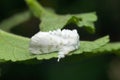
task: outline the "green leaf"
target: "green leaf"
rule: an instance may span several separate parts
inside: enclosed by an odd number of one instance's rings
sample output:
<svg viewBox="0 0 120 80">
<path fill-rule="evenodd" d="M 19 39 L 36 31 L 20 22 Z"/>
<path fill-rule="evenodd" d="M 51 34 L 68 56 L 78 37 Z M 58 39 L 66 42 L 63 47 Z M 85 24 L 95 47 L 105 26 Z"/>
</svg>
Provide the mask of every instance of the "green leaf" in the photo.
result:
<svg viewBox="0 0 120 80">
<path fill-rule="evenodd" d="M 70 15 L 63 16 L 53 15 L 48 15 L 44 16 L 40 18 L 42 22 L 41 21 L 40 28 L 42 31 L 47 31 L 59 29 L 63 28 L 67 23 L 68 21 L 71 17 Z"/>
<path fill-rule="evenodd" d="M 104 46 L 93 51 L 93 53 L 97 54 L 97 53 L 101 54 L 108 53 L 117 53 L 115 54 L 120 55 L 120 42 L 114 42 L 116 43 L 111 43 L 107 44 Z"/>
<path fill-rule="evenodd" d="M 9 60 L 14 61 L 18 61 L 30 59 L 34 57 L 35 56 L 31 56 L 28 50 L 29 43 L 29 39 L 27 38 L 22 37 L 7 33 L 1 30 L 0 31 L 0 61 L 1 59 L 7 61 Z"/>
<path fill-rule="evenodd" d="M 30 20 L 30 13 L 31 12 L 28 11 L 24 12 L 18 13 L 14 15 L 7 19 L 3 20 L 0 24 L 0 29 L 7 31 L 10 31 L 11 28 L 16 26 L 28 20 L 29 18 Z"/>
<path fill-rule="evenodd" d="M 30 9 L 34 14 L 34 15 L 40 19 L 41 20 L 40 29 L 42 31 L 48 31 L 53 30 L 60 29 L 64 27 L 65 27 L 65 25 L 72 23 L 73 23 L 80 27 L 85 27 L 86 30 L 92 33 L 93 33 L 95 32 L 94 23 L 97 19 L 97 17 L 95 13 L 78 14 L 66 15 L 59 15 L 53 12 L 51 12 L 47 10 L 46 10 L 35 0 L 26 0 L 27 3 Z"/>
<path fill-rule="evenodd" d="M 84 27 L 87 31 L 91 33 L 95 33 L 95 30 L 94 23 L 97 19 L 96 13 L 95 12 L 91 12 L 91 13 L 77 14 L 72 17 L 68 22 L 69 23 L 74 23 L 78 25 L 80 27 Z"/>
<path fill-rule="evenodd" d="M 29 49 L 29 41 L 31 41 L 27 38 L 19 36 L 17 36 L 13 34 L 8 33 L 1 30 L 0 31 L 0 45 L 1 43 L 0 48 L 0 60 L 9 61 L 9 60 L 14 61 L 22 61 L 30 59 L 36 58 L 40 60 L 54 58 L 52 57 L 57 57 L 58 53 L 57 55 L 57 52 L 50 53 L 41 55 L 31 55 L 31 54 L 28 49 Z M 80 54 L 84 52 L 91 52 L 95 49 L 99 48 L 104 45 L 109 41 L 108 37 L 109 36 L 98 39 L 94 41 L 81 41 L 80 46 L 80 48 L 79 49 L 72 52 L 71 52 L 70 56 L 72 54 Z"/>
<path fill-rule="evenodd" d="M 59 28 L 60 29 L 64 27 L 66 25 L 72 23 L 78 25 L 80 27 L 85 27 L 86 30 L 92 33 L 96 32 L 95 31 L 94 23 L 92 22 L 96 21 L 96 17 L 95 13 L 88 13 L 86 14 L 81 14 L 77 15 L 77 17 L 74 15 L 63 15 L 65 16 L 55 14 L 51 15 L 43 15 L 45 16 L 41 17 L 41 21 L 42 21 L 40 25 L 41 30 L 44 31 L 55 30 Z M 88 18 L 88 19 L 85 17 L 86 15 Z M 90 16 L 91 19 L 89 19 Z"/>
<path fill-rule="evenodd" d="M 103 37 L 94 41 L 81 41 L 80 44 L 80 48 L 74 52 L 72 53 L 74 54 L 78 54 L 86 52 L 91 52 L 96 49 L 100 48 L 105 45 L 109 42 L 109 36 L 104 36 L 106 37 Z"/>
</svg>

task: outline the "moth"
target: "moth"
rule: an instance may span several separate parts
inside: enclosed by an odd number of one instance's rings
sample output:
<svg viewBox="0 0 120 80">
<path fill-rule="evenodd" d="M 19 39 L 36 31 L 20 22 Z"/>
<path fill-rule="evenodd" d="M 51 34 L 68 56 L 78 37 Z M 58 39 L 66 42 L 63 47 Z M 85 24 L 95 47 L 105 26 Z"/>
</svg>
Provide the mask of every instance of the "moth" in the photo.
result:
<svg viewBox="0 0 120 80">
<path fill-rule="evenodd" d="M 79 40 L 79 36 L 76 29 L 72 30 L 65 29 L 61 30 L 60 29 L 56 30 L 47 32 L 41 32 L 41 31 L 36 34 L 35 35 L 31 37 L 29 49 L 32 54 L 41 54 L 48 53 L 56 51 L 58 51 L 58 61 L 57 59 L 58 63 L 60 59 L 65 57 L 65 55 L 66 55 L 70 52 L 76 49 L 78 49 L 79 45 L 80 47 Z"/>
</svg>

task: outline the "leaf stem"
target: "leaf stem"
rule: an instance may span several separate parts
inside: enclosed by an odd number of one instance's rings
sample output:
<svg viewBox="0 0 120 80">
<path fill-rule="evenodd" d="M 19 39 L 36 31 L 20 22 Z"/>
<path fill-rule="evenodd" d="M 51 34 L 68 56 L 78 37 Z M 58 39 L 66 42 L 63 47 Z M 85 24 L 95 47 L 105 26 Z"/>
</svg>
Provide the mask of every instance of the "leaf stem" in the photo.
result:
<svg viewBox="0 0 120 80">
<path fill-rule="evenodd" d="M 42 4 L 38 4 L 40 3 L 36 0 L 25 0 L 31 10 L 35 16 L 39 18 L 43 15 L 47 14 L 47 11 L 40 5 Z"/>
</svg>

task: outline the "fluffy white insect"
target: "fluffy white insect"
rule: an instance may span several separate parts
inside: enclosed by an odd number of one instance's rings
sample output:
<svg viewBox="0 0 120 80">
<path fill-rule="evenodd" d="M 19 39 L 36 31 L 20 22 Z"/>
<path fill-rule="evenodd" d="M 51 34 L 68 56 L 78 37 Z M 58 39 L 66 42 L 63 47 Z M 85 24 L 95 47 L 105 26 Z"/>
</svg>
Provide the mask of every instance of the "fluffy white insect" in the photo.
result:
<svg viewBox="0 0 120 80">
<path fill-rule="evenodd" d="M 62 58 L 64 58 L 66 54 L 67 54 L 72 51 L 76 49 L 78 49 L 79 45 L 79 36 L 77 32 L 77 30 L 73 29 L 75 30 L 69 30 L 65 29 L 61 30 L 60 29 L 56 30 L 47 32 L 39 32 L 32 37 L 30 42 L 30 46 L 29 49 L 31 53 L 36 54 L 41 54 L 48 53 L 56 51 L 58 51 L 58 61 Z"/>
</svg>

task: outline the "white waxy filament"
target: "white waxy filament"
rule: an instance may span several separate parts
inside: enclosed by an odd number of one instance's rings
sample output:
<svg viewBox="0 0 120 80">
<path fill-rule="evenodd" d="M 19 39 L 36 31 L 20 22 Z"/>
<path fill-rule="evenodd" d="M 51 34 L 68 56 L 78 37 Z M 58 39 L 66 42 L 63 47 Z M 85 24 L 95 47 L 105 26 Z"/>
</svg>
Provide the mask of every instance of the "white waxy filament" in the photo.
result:
<svg viewBox="0 0 120 80">
<path fill-rule="evenodd" d="M 36 34 L 33 36 L 32 37 L 30 41 L 30 44 L 29 49 L 32 54 L 41 54 L 48 53 L 56 51 L 58 51 L 58 61 L 57 59 L 58 63 L 62 57 L 63 59 L 65 56 L 66 55 L 70 52 L 76 49 L 78 49 L 79 45 L 79 36 L 77 32 L 78 31 L 74 29 L 74 30 L 63 29 L 63 30 L 58 29 L 58 30 L 51 31 L 47 32 L 41 32 L 41 31 Z"/>
</svg>

